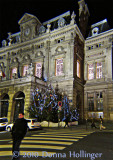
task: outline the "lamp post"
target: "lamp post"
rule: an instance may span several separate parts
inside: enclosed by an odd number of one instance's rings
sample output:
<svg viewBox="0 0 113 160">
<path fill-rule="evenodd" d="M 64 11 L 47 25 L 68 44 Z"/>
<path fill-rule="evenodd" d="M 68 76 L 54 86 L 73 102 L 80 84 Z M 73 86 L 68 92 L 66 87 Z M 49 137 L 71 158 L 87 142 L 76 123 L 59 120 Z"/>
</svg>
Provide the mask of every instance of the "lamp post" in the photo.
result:
<svg viewBox="0 0 113 160">
<path fill-rule="evenodd" d="M 60 117 L 59 112 L 61 111 L 62 103 L 61 101 L 58 101 L 58 127 L 60 127 L 59 121 Z"/>
<path fill-rule="evenodd" d="M 87 129 L 87 118 L 86 120 L 86 131 Z"/>
</svg>

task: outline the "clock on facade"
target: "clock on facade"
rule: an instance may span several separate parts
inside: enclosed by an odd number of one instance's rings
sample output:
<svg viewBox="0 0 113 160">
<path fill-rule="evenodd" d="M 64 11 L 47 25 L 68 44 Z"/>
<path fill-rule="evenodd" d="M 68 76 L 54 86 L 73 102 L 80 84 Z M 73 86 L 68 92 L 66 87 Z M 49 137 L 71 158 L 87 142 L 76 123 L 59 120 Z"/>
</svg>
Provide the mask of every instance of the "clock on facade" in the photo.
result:
<svg viewBox="0 0 113 160">
<path fill-rule="evenodd" d="M 28 36 L 30 33 L 30 28 L 29 27 L 25 29 L 25 36 Z"/>
</svg>

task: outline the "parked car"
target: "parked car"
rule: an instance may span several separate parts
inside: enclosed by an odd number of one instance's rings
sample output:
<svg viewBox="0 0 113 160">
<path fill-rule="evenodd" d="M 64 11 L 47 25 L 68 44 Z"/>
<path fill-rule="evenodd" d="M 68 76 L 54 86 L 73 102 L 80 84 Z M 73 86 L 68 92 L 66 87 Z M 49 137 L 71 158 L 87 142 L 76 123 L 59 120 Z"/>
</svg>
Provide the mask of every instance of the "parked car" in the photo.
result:
<svg viewBox="0 0 113 160">
<path fill-rule="evenodd" d="M 28 124 L 28 130 L 37 129 L 42 129 L 42 128 L 39 122 L 35 119 L 26 119 Z M 13 123 L 10 124 L 9 123 L 6 127 L 6 130 L 9 131 L 11 131 L 13 126 Z"/>
<path fill-rule="evenodd" d="M 36 128 L 41 129 L 41 125 L 40 124 L 36 119 L 27 119 L 28 127 L 30 129 L 38 129 Z"/>
<path fill-rule="evenodd" d="M 8 119 L 5 117 L 1 117 L 0 120 L 0 130 L 5 130 L 7 125 L 8 125 Z"/>
</svg>

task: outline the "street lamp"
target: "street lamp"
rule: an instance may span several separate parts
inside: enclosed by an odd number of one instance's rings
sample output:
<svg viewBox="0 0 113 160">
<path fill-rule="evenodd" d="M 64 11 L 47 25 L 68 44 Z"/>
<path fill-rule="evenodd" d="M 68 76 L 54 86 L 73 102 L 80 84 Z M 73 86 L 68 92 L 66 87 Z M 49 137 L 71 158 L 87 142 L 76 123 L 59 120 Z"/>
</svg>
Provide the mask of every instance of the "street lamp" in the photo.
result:
<svg viewBox="0 0 113 160">
<path fill-rule="evenodd" d="M 86 131 L 87 129 L 87 118 L 86 120 Z"/>
</svg>

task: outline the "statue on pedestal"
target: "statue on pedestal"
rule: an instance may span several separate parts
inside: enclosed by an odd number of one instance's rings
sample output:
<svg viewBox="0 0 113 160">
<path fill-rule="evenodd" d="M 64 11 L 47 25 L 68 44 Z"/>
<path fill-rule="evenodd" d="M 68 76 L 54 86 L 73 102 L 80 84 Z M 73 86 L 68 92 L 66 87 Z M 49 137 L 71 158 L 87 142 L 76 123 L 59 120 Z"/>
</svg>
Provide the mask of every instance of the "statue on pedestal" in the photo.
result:
<svg viewBox="0 0 113 160">
<path fill-rule="evenodd" d="M 32 63 L 31 63 L 28 68 L 28 70 L 27 74 L 31 76 L 33 76 L 33 68 Z"/>
</svg>

